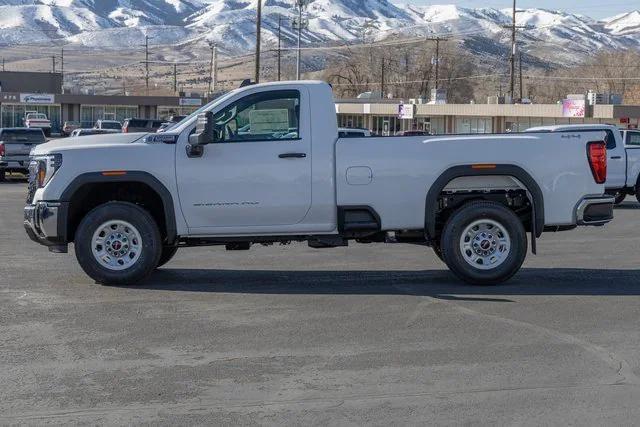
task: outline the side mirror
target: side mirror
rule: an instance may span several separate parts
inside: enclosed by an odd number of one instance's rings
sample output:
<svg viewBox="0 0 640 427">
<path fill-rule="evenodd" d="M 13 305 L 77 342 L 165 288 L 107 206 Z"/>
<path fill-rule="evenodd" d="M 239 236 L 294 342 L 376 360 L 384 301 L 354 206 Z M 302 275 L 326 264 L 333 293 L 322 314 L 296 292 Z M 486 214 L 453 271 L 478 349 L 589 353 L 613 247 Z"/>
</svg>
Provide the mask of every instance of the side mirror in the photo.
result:
<svg viewBox="0 0 640 427">
<path fill-rule="evenodd" d="M 198 114 L 195 133 L 189 136 L 189 144 L 192 146 L 203 146 L 208 144 L 217 142 L 218 136 L 215 130 L 215 124 L 213 118 L 213 112 L 210 111 Z"/>
<path fill-rule="evenodd" d="M 210 143 L 215 143 L 218 139 L 213 118 L 213 112 L 209 111 L 207 112 L 198 114 L 197 119 L 195 132 L 189 136 L 189 143 L 186 147 L 187 156 L 191 158 L 202 157 L 204 150 L 204 146 Z"/>
</svg>

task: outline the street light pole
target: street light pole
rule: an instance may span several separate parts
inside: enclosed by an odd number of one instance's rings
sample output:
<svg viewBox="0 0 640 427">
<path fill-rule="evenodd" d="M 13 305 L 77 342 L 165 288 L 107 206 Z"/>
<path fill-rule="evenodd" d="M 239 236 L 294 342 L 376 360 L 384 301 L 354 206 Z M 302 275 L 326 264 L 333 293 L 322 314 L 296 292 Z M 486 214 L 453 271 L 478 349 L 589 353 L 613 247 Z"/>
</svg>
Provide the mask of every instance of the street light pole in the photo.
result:
<svg viewBox="0 0 640 427">
<path fill-rule="evenodd" d="M 255 83 L 259 83 L 260 77 L 260 61 L 261 39 L 261 31 L 262 9 L 262 0 L 258 0 L 257 5 L 257 13 L 256 32 L 256 36 L 255 71 Z"/>
<path fill-rule="evenodd" d="M 300 80 L 301 68 L 301 38 L 302 24 L 303 26 L 302 20 L 302 16 L 303 0 L 297 0 L 298 11 L 297 30 L 297 46 L 296 69 L 296 80 Z"/>
</svg>

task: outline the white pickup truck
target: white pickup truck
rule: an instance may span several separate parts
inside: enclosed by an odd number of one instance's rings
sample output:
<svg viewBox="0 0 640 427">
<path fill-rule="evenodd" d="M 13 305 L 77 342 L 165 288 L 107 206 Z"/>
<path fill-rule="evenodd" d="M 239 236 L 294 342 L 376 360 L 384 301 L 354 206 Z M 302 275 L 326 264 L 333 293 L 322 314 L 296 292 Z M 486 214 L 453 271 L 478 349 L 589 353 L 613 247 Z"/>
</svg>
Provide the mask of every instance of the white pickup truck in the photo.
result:
<svg viewBox="0 0 640 427">
<path fill-rule="evenodd" d="M 334 102 L 330 86 L 322 82 L 276 82 L 250 86 L 229 92 L 180 122 L 168 132 L 157 134 L 114 134 L 59 140 L 38 146 L 33 154 L 24 224 L 29 237 L 56 252 L 66 252 L 69 243 L 74 242 L 76 258 L 86 273 L 101 284 L 132 284 L 147 277 L 155 268 L 169 261 L 180 247 L 224 244 L 228 250 L 247 250 L 252 245 L 305 241 L 314 248 L 345 246 L 350 242 L 402 242 L 431 246 L 458 277 L 473 284 L 494 284 L 511 278 L 520 268 L 527 253 L 527 232 L 531 233 L 532 251 L 542 231 L 560 231 L 582 225 L 603 225 L 612 219 L 613 198 L 603 194 L 607 160 L 603 132 L 588 132 L 426 137 L 339 138 Z"/>
<path fill-rule="evenodd" d="M 621 203 L 628 194 L 636 194 L 636 188 L 640 183 L 640 152 L 633 151 L 629 151 L 629 146 L 625 141 L 626 136 L 622 135 L 618 127 L 606 124 L 576 124 L 572 125 L 541 126 L 528 129 L 524 132 L 550 132 L 573 133 L 578 132 L 585 133 L 589 132 L 596 133 L 604 132 L 608 158 L 606 186 L 606 193 L 614 197 L 616 205 Z"/>
<path fill-rule="evenodd" d="M 25 127 L 30 128 L 42 129 L 43 132 L 47 137 L 51 135 L 51 122 L 45 114 L 36 112 L 35 111 L 31 111 L 26 113 L 25 118 Z"/>
</svg>

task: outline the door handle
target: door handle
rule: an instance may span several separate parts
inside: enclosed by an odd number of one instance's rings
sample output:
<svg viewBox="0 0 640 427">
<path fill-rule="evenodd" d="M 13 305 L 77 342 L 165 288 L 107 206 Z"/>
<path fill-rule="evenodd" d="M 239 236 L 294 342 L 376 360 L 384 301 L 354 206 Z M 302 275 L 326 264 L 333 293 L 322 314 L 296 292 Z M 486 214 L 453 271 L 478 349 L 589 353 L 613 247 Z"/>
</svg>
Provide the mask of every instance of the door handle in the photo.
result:
<svg viewBox="0 0 640 427">
<path fill-rule="evenodd" d="M 623 157 L 621 156 L 614 156 L 610 157 L 610 159 L 620 159 Z"/>
<path fill-rule="evenodd" d="M 306 157 L 306 153 L 282 153 L 284 154 L 280 154 L 278 157 L 283 159 L 290 158 L 304 158 Z"/>
</svg>

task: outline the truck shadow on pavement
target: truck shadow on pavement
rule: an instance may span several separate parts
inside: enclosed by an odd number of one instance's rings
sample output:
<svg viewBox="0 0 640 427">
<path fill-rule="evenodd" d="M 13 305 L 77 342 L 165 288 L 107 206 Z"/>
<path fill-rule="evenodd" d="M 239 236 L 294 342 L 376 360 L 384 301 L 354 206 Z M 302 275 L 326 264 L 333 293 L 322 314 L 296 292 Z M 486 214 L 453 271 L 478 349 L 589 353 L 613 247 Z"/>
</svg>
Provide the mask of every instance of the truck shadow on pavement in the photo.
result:
<svg viewBox="0 0 640 427">
<path fill-rule="evenodd" d="M 445 270 L 405 271 L 286 271 L 250 270 L 179 269 L 166 268 L 157 271 L 152 277 L 136 288 L 190 292 L 267 294 L 352 295 L 404 295 L 427 296 L 450 300 L 513 302 L 507 298 L 493 298 L 500 296 L 553 295 L 561 296 L 640 296 L 640 270 L 568 269 L 546 269 L 534 268 L 524 269 L 506 284 L 492 286 L 471 286 L 460 281 Z"/>
<path fill-rule="evenodd" d="M 640 209 L 640 203 L 634 202 L 624 202 L 620 204 L 615 206 L 614 209 L 631 210 Z"/>
</svg>

